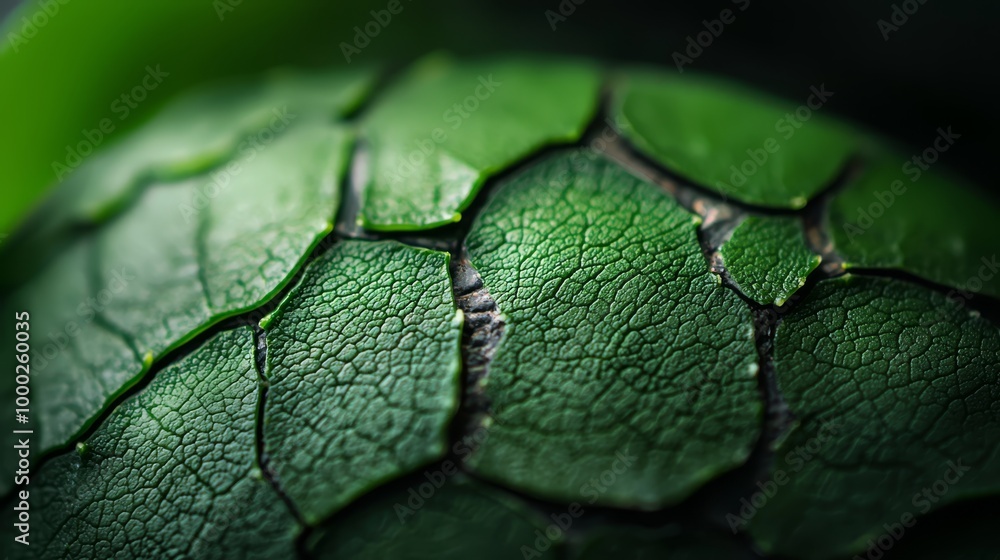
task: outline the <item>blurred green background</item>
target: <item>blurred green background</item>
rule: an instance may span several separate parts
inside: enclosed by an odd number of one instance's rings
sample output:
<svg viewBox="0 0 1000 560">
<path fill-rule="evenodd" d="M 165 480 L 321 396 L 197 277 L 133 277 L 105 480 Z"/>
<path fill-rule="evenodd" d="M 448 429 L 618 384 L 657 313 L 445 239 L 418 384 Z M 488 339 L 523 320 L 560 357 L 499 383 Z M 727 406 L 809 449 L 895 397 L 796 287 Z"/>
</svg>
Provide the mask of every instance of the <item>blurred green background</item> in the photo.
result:
<svg viewBox="0 0 1000 560">
<path fill-rule="evenodd" d="M 810 86 L 823 83 L 836 94 L 828 109 L 862 122 L 919 150 L 934 138 L 936 127 L 950 125 L 963 136 L 960 147 L 946 154 L 945 162 L 993 189 L 992 162 L 997 151 L 1000 110 L 991 99 L 999 44 L 992 27 L 1000 14 L 1000 3 L 926 1 L 886 41 L 876 22 L 889 19 L 901 2 L 853 0 L 835 3 L 767 2 L 760 0 L 719 0 L 708 2 L 637 2 L 585 0 L 434 1 L 400 0 L 402 9 L 352 61 L 357 64 L 408 60 L 439 47 L 463 54 L 509 51 L 546 51 L 659 64 L 673 69 L 672 53 L 685 50 L 687 37 L 705 30 L 703 21 L 718 18 L 721 10 L 746 4 L 746 8 L 686 69 L 727 74 L 793 100 L 804 98 Z M 135 126 L 178 91 L 203 81 L 252 72 L 277 65 L 322 66 L 346 64 L 339 44 L 354 41 L 355 30 L 372 20 L 371 10 L 384 10 L 390 0 L 251 2 L 247 0 L 176 0 L 146 3 L 103 0 L 33 0 L 15 5 L 7 1 L 0 13 L 7 12 L 0 30 L 0 109 L 2 113 L 0 233 L 8 232 L 56 179 L 53 162 L 65 162 L 68 147 L 76 144 L 104 118 L 112 117 L 116 129 L 100 141 L 102 145 Z M 150 65 L 170 75 L 124 118 L 116 100 L 140 83 Z"/>
</svg>

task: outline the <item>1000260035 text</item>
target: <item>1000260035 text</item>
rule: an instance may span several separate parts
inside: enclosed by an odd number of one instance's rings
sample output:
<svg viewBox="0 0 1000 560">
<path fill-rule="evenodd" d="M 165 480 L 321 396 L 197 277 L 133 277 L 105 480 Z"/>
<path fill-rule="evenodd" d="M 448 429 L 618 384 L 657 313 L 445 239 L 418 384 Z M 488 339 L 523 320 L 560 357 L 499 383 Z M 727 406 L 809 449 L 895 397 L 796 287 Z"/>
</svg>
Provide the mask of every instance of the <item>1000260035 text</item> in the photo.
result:
<svg viewBox="0 0 1000 560">
<path fill-rule="evenodd" d="M 17 312 L 14 317 L 15 323 L 15 396 L 14 419 L 16 423 L 13 429 L 16 466 L 14 483 L 17 488 L 14 501 L 15 525 L 15 542 L 25 545 L 29 545 L 30 523 L 29 487 L 30 481 L 30 438 L 32 430 L 28 428 L 30 417 L 30 316 L 28 312 Z"/>
</svg>

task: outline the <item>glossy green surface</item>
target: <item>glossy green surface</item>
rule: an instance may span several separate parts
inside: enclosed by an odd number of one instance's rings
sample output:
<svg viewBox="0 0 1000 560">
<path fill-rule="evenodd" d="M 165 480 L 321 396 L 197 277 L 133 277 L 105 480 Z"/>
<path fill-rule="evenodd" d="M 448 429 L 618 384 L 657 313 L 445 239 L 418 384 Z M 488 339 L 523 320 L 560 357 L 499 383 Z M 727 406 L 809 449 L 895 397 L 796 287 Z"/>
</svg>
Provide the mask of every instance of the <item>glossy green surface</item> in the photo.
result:
<svg viewBox="0 0 1000 560">
<path fill-rule="evenodd" d="M 873 160 L 858 181 L 850 184 L 832 200 L 829 225 L 837 253 L 846 261 L 846 267 L 898 269 L 956 289 L 954 300 L 965 302 L 968 294 L 984 294 L 1000 298 L 1000 237 L 996 222 L 1000 212 L 1000 203 L 982 195 L 965 183 L 942 174 L 936 169 L 922 170 L 920 166 L 898 154 L 884 154 Z"/>
<path fill-rule="evenodd" d="M 150 182 L 189 177 L 235 160 L 247 159 L 266 150 L 275 138 L 290 128 L 305 123 L 315 124 L 331 121 L 357 106 L 368 91 L 373 77 L 373 72 L 354 71 L 350 72 L 308 74 L 280 73 L 249 83 L 238 83 L 202 88 L 180 98 L 169 105 L 145 126 L 127 138 L 83 161 L 78 168 L 68 168 L 60 179 L 68 183 L 60 189 L 68 199 L 62 208 L 71 209 L 75 220 L 98 221 L 111 214 Z"/>
<path fill-rule="evenodd" d="M 365 227 L 381 230 L 418 230 L 457 221 L 486 179 L 546 145 L 570 142 L 579 138 L 597 107 L 600 74 L 590 65 L 565 61 L 505 60 L 460 64 L 436 56 L 421 62 L 377 100 L 362 128 L 362 135 L 371 148 L 360 218 Z"/>
<path fill-rule="evenodd" d="M 111 300 L 126 289 L 133 271 L 117 270 L 120 278 L 98 290 L 93 288 L 88 276 L 93 258 L 93 243 L 82 241 L 72 247 L 43 270 L 33 283 L 12 296 L 3 307 L 5 317 L 13 318 L 16 313 L 28 313 L 30 340 L 34 350 L 27 368 L 29 376 L 29 425 L 19 427 L 33 430 L 33 451 L 40 453 L 67 443 L 90 423 L 122 391 L 135 382 L 144 368 L 142 360 L 125 337 L 111 329 L 99 319 L 98 311 Z M 6 491 L 13 480 L 14 460 L 1 463 L 0 488 Z M 13 385 L 5 387 L 4 395 L 13 405 L 15 397 Z M 16 340 L 12 329 L 7 340 Z M 3 327 L 14 329 L 13 320 Z M 4 380 L 13 383 L 14 375 Z M 15 374 L 13 362 L 9 370 Z"/>
<path fill-rule="evenodd" d="M 184 182 L 153 185 L 122 215 L 94 233 L 83 236 L 55 259 L 34 283 L 25 286 L 13 299 L 11 306 L 34 313 L 33 328 L 47 335 L 35 360 L 37 370 L 48 369 L 35 379 L 40 390 L 33 419 L 41 426 L 39 453 L 64 444 L 92 421 L 109 401 L 131 384 L 146 367 L 217 321 L 263 303 L 287 283 L 311 248 L 330 231 L 339 196 L 336 179 L 345 163 L 349 139 L 344 132 L 322 125 L 304 123 L 231 163 L 229 167 Z"/>
<path fill-rule="evenodd" d="M 852 155 L 861 149 L 859 136 L 824 116 L 822 107 L 832 95 L 820 86 L 803 93 L 802 105 L 781 101 L 713 79 L 671 76 L 664 73 L 635 71 L 620 78 L 616 87 L 613 111 L 621 132 L 640 150 L 673 172 L 735 200 L 755 205 L 800 209 L 835 178 Z"/>
</svg>

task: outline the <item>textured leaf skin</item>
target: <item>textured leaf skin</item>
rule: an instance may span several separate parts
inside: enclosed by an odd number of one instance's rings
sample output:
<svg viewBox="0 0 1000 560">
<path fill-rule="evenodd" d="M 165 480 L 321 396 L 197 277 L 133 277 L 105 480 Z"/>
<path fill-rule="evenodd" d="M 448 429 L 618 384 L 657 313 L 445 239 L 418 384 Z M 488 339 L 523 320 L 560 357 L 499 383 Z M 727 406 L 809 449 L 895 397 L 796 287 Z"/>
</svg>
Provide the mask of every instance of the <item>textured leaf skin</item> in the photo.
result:
<svg viewBox="0 0 1000 560">
<path fill-rule="evenodd" d="M 339 198 L 336 179 L 347 162 L 348 137 L 343 131 L 313 123 L 302 123 L 242 160 L 242 169 L 213 199 L 208 199 L 202 211 L 195 206 L 198 193 L 213 192 L 204 178 L 179 185 L 157 185 L 127 214 L 101 231 L 99 248 L 105 284 L 111 281 L 110 272 L 125 266 L 135 271 L 137 289 L 126 289 L 107 308 L 103 315 L 122 329 L 133 334 L 140 353 L 158 356 L 218 319 L 258 306 L 279 290 L 309 252 L 331 229 Z M 151 238 L 150 232 L 169 232 Z"/>
<path fill-rule="evenodd" d="M 783 208 L 801 208 L 834 179 L 851 156 L 862 148 L 859 137 L 841 125 L 813 112 L 805 122 L 795 117 L 795 105 L 707 78 L 675 77 L 656 72 L 635 71 L 626 74 L 617 88 L 614 110 L 622 132 L 642 151 L 668 168 L 694 182 L 746 203 Z M 735 179 L 733 167 L 738 171 L 749 161 L 742 175 L 745 180 Z M 758 166 L 747 150 L 757 151 Z"/>
<path fill-rule="evenodd" d="M 955 298 L 965 300 L 965 293 L 980 293 L 1000 298 L 1000 231 L 996 222 L 1000 207 L 995 201 L 979 195 L 969 185 L 940 173 L 935 169 L 923 172 L 912 163 L 904 168 L 909 158 L 896 154 L 881 154 L 857 182 L 849 184 L 832 202 L 829 228 L 838 252 L 845 259 L 847 267 L 896 268 L 959 290 Z"/>
<path fill-rule="evenodd" d="M 374 486 L 443 456 L 447 446 L 446 428 L 458 402 L 462 313 L 455 308 L 448 273 L 448 255 L 391 242 L 351 242 L 340 244 L 309 268 L 302 283 L 290 294 L 269 326 L 267 375 L 271 385 L 265 416 L 265 439 L 272 462 L 287 492 L 309 523 L 316 523 Z"/>
<path fill-rule="evenodd" d="M 407 230 L 422 229 L 457 221 L 486 178 L 545 145 L 579 139 L 596 107 L 600 74 L 591 66 L 565 61 L 505 60 L 463 65 L 432 56 L 419 65 L 383 98 L 363 127 L 363 134 L 371 145 L 371 166 L 362 204 L 362 222 L 367 228 L 381 230 Z"/>
<path fill-rule="evenodd" d="M 389 558 L 405 558 L 415 560 L 462 560 L 473 556 L 487 560 L 502 560 L 523 557 L 522 547 L 533 547 L 537 530 L 545 531 L 547 522 L 544 517 L 526 508 L 516 500 L 457 475 L 435 491 L 421 503 L 408 492 L 430 482 L 422 479 L 406 490 L 401 490 L 370 500 L 343 521 L 320 534 L 313 546 L 313 553 L 318 560 L 349 558 L 359 560 L 379 560 Z M 542 556 L 560 554 L 561 540 L 557 540 Z"/>
<path fill-rule="evenodd" d="M 156 360 L 222 319 L 256 307 L 277 293 L 291 278 L 311 249 L 330 231 L 339 201 L 338 178 L 347 162 L 350 137 L 344 130 L 305 119 L 272 138 L 269 144 L 245 152 L 224 175 L 203 174 L 179 183 L 159 183 L 149 186 L 126 212 L 92 233 L 83 235 L 42 271 L 39 278 L 13 297 L 12 308 L 32 311 L 37 317 L 36 327 L 44 330 L 38 350 L 54 355 L 36 378 L 39 390 L 34 399 L 34 419 L 40 427 L 39 454 L 64 444 L 83 430 L 104 407 L 127 388 Z"/>
<path fill-rule="evenodd" d="M 604 160 L 575 159 L 569 152 L 542 161 L 500 188 L 476 221 L 467 241 L 470 256 L 507 320 L 506 331 L 492 363 L 485 390 L 496 412 L 497 423 L 488 426 L 489 437 L 471 464 L 484 476 L 549 498 L 653 509 L 682 499 L 707 480 L 745 461 L 760 430 L 761 405 L 756 392 L 756 358 L 750 314 L 738 297 L 709 273 L 696 239 L 696 220 L 662 192 Z M 615 466 L 615 483 L 597 490 L 590 481 Z M 620 453 L 635 458 L 634 464 L 622 467 Z"/>
<path fill-rule="evenodd" d="M 947 303 L 943 295 L 910 284 L 879 279 L 848 278 L 821 282 L 805 303 L 780 325 L 775 340 L 775 368 L 780 389 L 800 424 L 778 449 L 776 468 L 786 470 L 790 479 L 751 520 L 750 532 L 765 550 L 803 558 L 831 558 L 853 554 L 884 532 L 883 523 L 898 523 L 905 513 L 916 516 L 949 503 L 1000 490 L 1000 378 L 1000 328 Z M 947 491 L 918 497 L 921 491 L 948 477 Z M 801 448 L 813 459 L 801 455 L 782 460 Z"/>
<path fill-rule="evenodd" d="M 248 558 L 265 559 L 291 556 L 298 528 L 293 517 L 261 475 L 255 461 L 255 431 L 259 377 L 253 366 L 253 333 L 247 328 L 218 335 L 196 352 L 162 371 L 145 391 L 120 406 L 85 443 L 83 449 L 56 458 L 37 474 L 45 483 L 32 489 L 34 500 L 31 548 L 10 544 L 18 558 Z"/>
<path fill-rule="evenodd" d="M 807 277 L 820 263 L 821 258 L 810 251 L 802 235 L 802 227 L 797 219 L 771 217 L 763 218 L 749 217 L 738 226 L 730 239 L 720 248 L 719 252 L 731 276 L 744 294 L 760 303 L 781 305 L 804 284 Z"/>
<path fill-rule="evenodd" d="M 862 140 L 816 115 L 737 193 L 710 180 L 764 141 L 788 107 L 711 82 L 637 74 L 638 81 L 611 83 L 612 115 L 638 150 L 676 174 L 742 201 L 794 209 L 827 185 L 849 153 L 869 156 L 860 176 L 829 192 L 834 241 L 848 268 L 900 269 L 917 278 L 825 280 L 796 291 L 816 262 L 793 219 L 744 208 L 751 216 L 719 250 L 733 279 L 761 305 L 799 294 L 778 329 L 773 372 L 795 419 L 794 430 L 768 442 L 757 365 L 750 305 L 711 273 L 697 238 L 699 222 L 659 187 L 592 153 L 568 150 L 533 159 L 515 174 L 505 174 L 544 147 L 577 140 L 597 111 L 599 76 L 593 65 L 563 61 L 498 60 L 461 63 L 432 58 L 401 78 L 394 77 L 353 119 L 342 118 L 368 96 L 370 72 L 277 77 L 194 94 L 78 169 L 38 222 L 0 247 L 9 262 L 33 261 L 37 275 L 0 280 L 2 312 L 31 310 L 36 353 L 32 381 L 33 458 L 46 465 L 32 477 L 33 540 L 46 558 L 288 558 L 304 545 L 320 555 L 514 557 L 574 501 L 587 515 L 544 556 L 564 558 L 751 554 L 751 545 L 789 559 L 858 555 L 901 512 L 914 509 L 911 494 L 945 474 L 948 459 L 976 466 L 929 511 L 897 553 L 977 558 L 991 544 L 971 537 L 992 530 L 935 525 L 971 500 L 1000 493 L 997 325 L 971 315 L 963 301 L 920 286 L 921 279 L 995 296 L 995 286 L 969 284 L 993 252 L 995 207 L 943 179 L 926 175 L 849 244 L 839 221 L 884 190 L 897 165 L 862 146 Z M 642 512 L 717 493 L 751 470 L 788 466 L 787 452 L 810 442 L 828 414 L 841 420 L 840 432 L 797 471 L 739 535 L 647 531 L 644 526 L 684 510 Z M 384 499 L 443 460 L 457 460 L 463 470 L 402 525 Z M 406 189 L 386 188 L 379 176 L 440 126 L 449 133 Z M 449 277 L 449 255 L 379 238 L 433 245 L 470 230 L 466 247 L 483 278 Z M 301 108 L 293 120 L 251 152 L 240 141 L 274 117 L 265 110 L 277 99 Z M 362 231 L 341 231 L 312 256 L 340 212 L 340 192 L 360 191 Z M 443 112 L 474 92 L 491 73 L 501 85 L 452 132 Z M 275 312 L 260 322 L 266 335 L 256 340 L 236 315 L 267 303 L 301 271 L 297 284 Z M 0 464 L 0 492 L 11 502 L 12 441 L 6 433 Z M 459 348 L 464 342 L 500 341 L 461 367 Z M 72 324 L 78 327 L 43 368 L 37 355 Z M 485 207 L 467 208 L 488 178 L 500 176 Z M 466 223 L 418 235 L 384 234 L 448 224 L 462 212 Z M 0 375 L 0 393 L 13 402 L 12 377 Z M 755 444 L 765 460 L 745 464 Z M 939 548 L 918 545 L 926 529 Z M 11 322 L 3 321 L 0 334 L 12 341 Z M 265 356 L 263 378 L 253 360 Z M 293 543 L 307 529 L 316 538 Z"/>
</svg>

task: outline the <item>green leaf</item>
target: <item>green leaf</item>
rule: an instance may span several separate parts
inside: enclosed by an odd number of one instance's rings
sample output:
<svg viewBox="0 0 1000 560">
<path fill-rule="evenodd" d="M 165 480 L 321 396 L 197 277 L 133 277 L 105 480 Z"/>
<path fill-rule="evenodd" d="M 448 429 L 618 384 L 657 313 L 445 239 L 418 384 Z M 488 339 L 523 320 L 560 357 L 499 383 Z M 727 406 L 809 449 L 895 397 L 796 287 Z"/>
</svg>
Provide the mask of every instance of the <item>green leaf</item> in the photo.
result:
<svg viewBox="0 0 1000 560">
<path fill-rule="evenodd" d="M 846 267 L 891 268 L 903 270 L 932 281 L 966 291 L 1000 297 L 1000 262 L 997 255 L 1000 249 L 995 222 L 1000 210 L 1000 205 L 975 190 L 969 185 L 933 170 L 923 171 L 904 157 L 881 153 L 858 180 L 848 186 L 832 201 L 829 226 L 838 253 L 845 261 Z"/>
<path fill-rule="evenodd" d="M 39 371 L 33 400 L 34 420 L 39 426 L 39 453 L 70 442 L 119 394 L 138 379 L 151 363 L 222 319 L 256 307 L 277 293 L 291 278 L 310 251 L 331 229 L 339 194 L 337 180 L 346 164 L 350 139 L 344 131 L 321 123 L 303 122 L 219 170 L 181 183 L 161 183 L 149 187 L 129 209 L 94 233 L 83 234 L 36 279 L 13 298 L 12 307 L 33 313 L 32 328 L 43 334 L 34 348 L 33 367 Z"/>
<path fill-rule="evenodd" d="M 38 472 L 30 488 L 32 498 L 30 547 L 10 546 L 32 558 L 190 557 L 195 558 L 272 558 L 293 556 L 298 524 L 256 466 L 255 428 L 259 391 L 253 359 L 254 339 L 249 328 L 220 334 L 196 352 L 160 372 L 147 389 L 120 406 L 78 450 L 55 458 Z"/>
<path fill-rule="evenodd" d="M 361 221 L 366 228 L 381 230 L 421 230 L 456 221 L 474 198 L 485 179 L 548 144 L 574 141 L 580 137 L 598 103 L 599 74 L 590 66 L 566 61 L 508 60 L 458 64 L 433 56 L 415 67 L 378 101 L 363 126 L 363 135 L 371 146 L 371 162 L 362 202 Z"/>
<path fill-rule="evenodd" d="M 1000 460 L 994 443 L 1000 439 L 1000 330 L 977 315 L 949 304 L 943 295 L 909 283 L 851 276 L 823 283 L 777 328 L 774 363 L 778 385 L 799 425 L 778 447 L 771 492 L 750 516 L 749 531 L 766 552 L 805 558 L 838 558 L 858 552 L 908 515 L 910 520 L 946 504 L 1000 490 Z"/>
<path fill-rule="evenodd" d="M 319 560 L 346 558 L 358 560 L 400 558 L 415 560 L 463 560 L 467 558 L 480 558 L 484 560 L 506 560 L 524 557 L 523 547 L 536 548 L 537 531 L 546 531 L 546 520 L 528 509 L 520 502 L 458 475 L 448 480 L 440 487 L 429 481 L 421 479 L 412 486 L 374 496 L 322 532 L 312 545 L 313 552 Z M 561 548 L 561 537 L 553 541 L 547 539 L 539 543 L 541 557 L 550 556 Z M 445 477 L 439 470 L 434 475 Z"/>
<path fill-rule="evenodd" d="M 754 557 L 735 543 L 732 536 L 708 533 L 700 531 L 675 527 L 657 530 L 634 526 L 610 526 L 606 528 L 589 531 L 579 551 L 571 557 L 577 560 L 602 560 L 618 558 L 633 560 L 703 560 L 707 559 L 748 560 Z"/>
<path fill-rule="evenodd" d="M 357 106 L 369 90 L 374 75 L 370 71 L 345 71 L 333 73 L 274 73 L 266 79 L 205 87 L 177 99 L 156 115 L 146 126 L 88 160 L 76 170 L 69 170 L 63 191 L 69 199 L 61 204 L 62 210 L 71 209 L 77 220 L 101 221 L 150 181 L 184 178 L 261 150 L 291 124 L 303 122 L 318 123 L 340 116 Z"/>
<path fill-rule="evenodd" d="M 744 203 L 785 208 L 801 208 L 835 178 L 848 160 L 859 148 L 859 139 L 844 127 L 827 119 L 816 110 L 768 97 L 727 82 L 707 78 L 671 76 L 660 72 L 629 72 L 616 87 L 613 113 L 621 131 L 638 149 L 679 175 Z M 821 107 L 820 85 L 802 100 Z"/>
<path fill-rule="evenodd" d="M 458 404 L 462 313 L 455 308 L 448 271 L 449 255 L 390 242 L 348 241 L 338 245 L 308 268 L 303 281 L 290 294 L 269 324 L 267 374 L 271 385 L 265 416 L 265 440 L 272 463 L 288 496 L 295 502 L 307 522 L 316 523 L 375 486 L 441 457 L 447 448 L 447 426 Z"/>
<path fill-rule="evenodd" d="M 821 262 L 821 258 L 810 251 L 805 242 L 800 222 L 793 218 L 769 217 L 764 218 L 752 216 L 742 222 L 734 231 L 731 238 L 718 250 L 730 275 L 744 294 L 759 303 L 781 305 L 804 284 L 807 277 Z"/>
<path fill-rule="evenodd" d="M 502 185 L 475 222 L 468 239 L 469 255 L 506 320 L 506 329 L 489 370 L 485 390 L 494 407 L 495 422 L 485 425 L 490 437 L 470 462 L 481 475 L 521 490 L 554 499 L 653 509 L 681 500 L 710 479 L 744 462 L 758 435 L 762 407 L 757 394 L 756 357 L 750 313 L 741 300 L 709 272 L 696 238 L 696 220 L 663 192 L 602 159 L 590 160 L 581 153 L 565 153 L 549 158 Z M 592 483 L 605 472 L 602 485 Z"/>
<path fill-rule="evenodd" d="M 212 187 L 206 186 L 208 193 L 229 188 L 230 166 L 241 160 L 251 161 L 290 129 L 306 126 L 314 129 L 355 108 L 370 90 L 374 72 L 359 70 L 326 73 L 274 72 L 262 78 L 202 87 L 173 101 L 144 127 L 97 153 L 70 161 L 78 167 L 61 163 L 60 178 L 65 180 L 11 241 L 15 253 L 7 255 L 17 260 L 36 258 L 37 250 L 49 251 L 60 240 L 75 236 L 74 226 L 90 226 L 110 220 L 140 198 L 145 190 L 157 184 L 188 179 L 206 180 L 206 173 L 212 178 Z M 259 194 L 266 186 L 263 179 L 252 184 Z M 194 200 L 193 204 L 199 210 L 208 200 Z M 292 148 L 282 155 L 297 157 Z M 184 218 L 196 213 L 190 207 Z M 273 170 L 267 180 L 276 180 Z"/>
<path fill-rule="evenodd" d="M 135 339 L 139 353 L 160 356 L 219 319 L 256 307 L 279 291 L 316 244 L 330 231 L 340 195 L 336 183 L 347 160 L 348 136 L 342 130 L 315 123 L 302 123 L 265 145 L 231 162 L 221 171 L 179 184 L 160 184 L 149 189 L 133 209 L 99 232 L 99 269 L 103 284 L 110 284 L 121 270 L 132 271 L 130 283 L 102 312 L 103 316 Z"/>
</svg>

